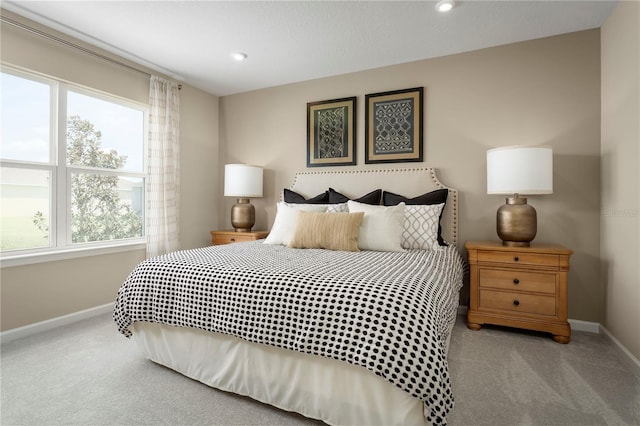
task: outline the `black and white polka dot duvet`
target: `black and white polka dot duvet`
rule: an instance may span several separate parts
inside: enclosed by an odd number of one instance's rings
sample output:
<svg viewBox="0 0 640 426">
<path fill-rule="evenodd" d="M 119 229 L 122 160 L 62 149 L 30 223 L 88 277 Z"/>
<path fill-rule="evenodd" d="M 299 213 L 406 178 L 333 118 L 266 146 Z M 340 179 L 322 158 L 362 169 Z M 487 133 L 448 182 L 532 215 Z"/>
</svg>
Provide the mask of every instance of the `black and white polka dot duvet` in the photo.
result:
<svg viewBox="0 0 640 426">
<path fill-rule="evenodd" d="M 425 402 L 428 422 L 444 423 L 453 403 L 446 356 L 450 327 L 457 313 L 458 295 L 463 279 L 463 262 L 455 246 L 432 251 L 412 250 L 403 253 L 367 251 L 349 252 L 314 249 L 295 249 L 256 241 L 175 252 L 143 261 L 133 271 L 119 290 L 114 311 L 114 318 L 121 333 L 131 337 L 130 325 L 137 321 L 157 322 L 180 327 L 191 327 L 233 335 L 247 340 L 336 359 L 364 367 Z"/>
</svg>

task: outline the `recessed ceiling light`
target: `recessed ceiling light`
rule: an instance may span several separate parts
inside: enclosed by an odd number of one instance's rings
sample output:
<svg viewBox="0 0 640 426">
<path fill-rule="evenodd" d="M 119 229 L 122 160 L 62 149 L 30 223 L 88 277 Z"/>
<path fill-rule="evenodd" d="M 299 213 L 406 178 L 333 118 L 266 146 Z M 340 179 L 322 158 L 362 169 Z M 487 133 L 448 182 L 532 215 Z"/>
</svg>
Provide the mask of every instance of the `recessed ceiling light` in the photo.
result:
<svg viewBox="0 0 640 426">
<path fill-rule="evenodd" d="M 436 5 L 436 10 L 440 12 L 447 12 L 451 10 L 455 7 L 455 2 L 452 0 L 440 0 Z"/>
<path fill-rule="evenodd" d="M 231 56 L 232 58 L 237 61 L 242 61 L 246 59 L 247 58 L 247 54 L 242 52 L 235 52 L 231 54 Z"/>
</svg>

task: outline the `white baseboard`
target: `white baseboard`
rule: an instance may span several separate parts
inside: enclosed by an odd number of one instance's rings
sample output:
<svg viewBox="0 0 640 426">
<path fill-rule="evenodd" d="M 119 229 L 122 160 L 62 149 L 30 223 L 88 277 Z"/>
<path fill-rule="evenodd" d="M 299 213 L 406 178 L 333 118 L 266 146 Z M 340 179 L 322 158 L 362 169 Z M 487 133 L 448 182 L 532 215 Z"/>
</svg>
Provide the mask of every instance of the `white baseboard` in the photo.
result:
<svg viewBox="0 0 640 426">
<path fill-rule="evenodd" d="M 568 321 L 570 324 L 572 330 L 579 331 L 588 332 L 598 334 L 600 333 L 600 324 L 598 323 L 579 320 L 569 319 Z M 468 308 L 467 306 L 459 305 L 457 311 L 457 315 L 466 315 Z"/>
<path fill-rule="evenodd" d="M 599 323 L 595 322 L 584 321 L 582 320 L 568 319 L 568 323 L 569 322 L 573 331 L 579 331 L 592 333 L 599 334 L 601 325 Z"/>
<path fill-rule="evenodd" d="M 611 333 L 608 329 L 601 325 L 600 328 L 604 335 L 611 340 L 614 344 L 626 357 L 629 361 L 629 366 L 635 369 L 636 373 L 640 376 L 640 361 Z"/>
<path fill-rule="evenodd" d="M 56 328 L 107 313 L 113 311 L 113 302 L 107 304 L 88 309 L 29 325 L 5 331 L 0 333 L 0 343 L 4 344 L 14 340 Z"/>
<path fill-rule="evenodd" d="M 629 366 L 635 370 L 638 375 L 640 375 L 640 362 L 617 338 L 600 323 L 569 319 L 568 321 L 571 325 L 572 330 L 587 332 L 598 334 L 602 333 L 621 351 Z"/>
</svg>

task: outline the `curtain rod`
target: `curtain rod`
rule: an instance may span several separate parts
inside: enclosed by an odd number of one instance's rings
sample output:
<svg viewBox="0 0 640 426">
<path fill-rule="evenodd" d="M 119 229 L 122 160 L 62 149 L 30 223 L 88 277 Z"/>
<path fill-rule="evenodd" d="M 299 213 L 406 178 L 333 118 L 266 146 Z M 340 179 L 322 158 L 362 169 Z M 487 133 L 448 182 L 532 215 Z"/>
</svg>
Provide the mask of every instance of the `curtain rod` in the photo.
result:
<svg viewBox="0 0 640 426">
<path fill-rule="evenodd" d="M 23 30 L 66 46 L 80 51 L 84 53 L 95 57 L 104 61 L 112 63 L 147 76 L 151 78 L 151 74 L 125 63 L 86 48 L 74 43 L 55 36 L 53 35 L 29 26 L 4 16 L 0 16 L 0 20 L 4 23 L 10 24 Z M 182 89 L 182 84 L 178 84 L 178 89 Z"/>
</svg>

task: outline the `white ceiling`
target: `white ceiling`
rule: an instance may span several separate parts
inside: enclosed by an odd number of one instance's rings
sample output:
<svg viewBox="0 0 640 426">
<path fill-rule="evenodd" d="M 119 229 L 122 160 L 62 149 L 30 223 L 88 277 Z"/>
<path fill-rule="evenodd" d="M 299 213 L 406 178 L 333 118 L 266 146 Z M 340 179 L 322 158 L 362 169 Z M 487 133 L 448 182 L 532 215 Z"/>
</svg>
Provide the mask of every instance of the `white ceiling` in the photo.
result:
<svg viewBox="0 0 640 426">
<path fill-rule="evenodd" d="M 616 1 L 483 1 L 475 0 L 457 1 L 455 9 L 446 15 L 435 11 L 435 1 L 321 1 L 3 1 L 2 7 L 174 77 L 215 95 L 221 96 L 290 83 L 436 57 L 510 43 L 600 27 L 615 6 Z M 243 62 L 232 61 L 230 52 L 244 51 L 249 57 Z"/>
</svg>

